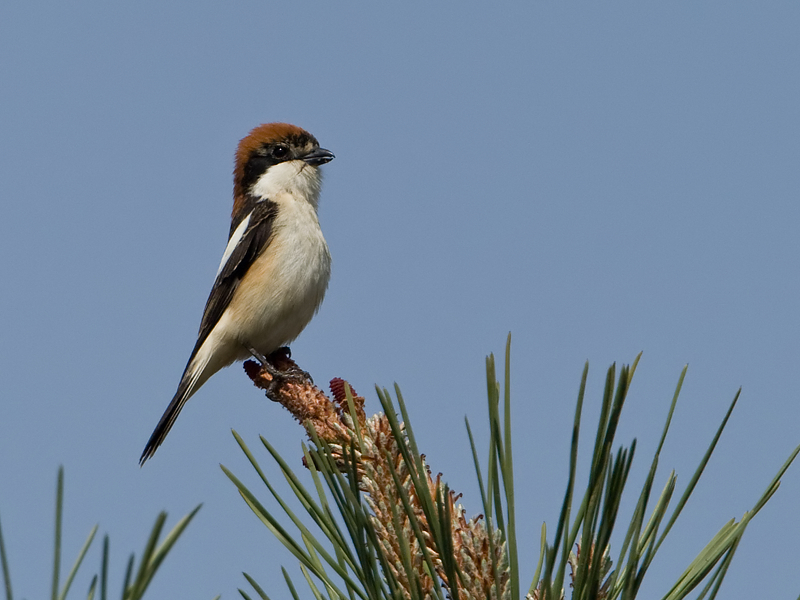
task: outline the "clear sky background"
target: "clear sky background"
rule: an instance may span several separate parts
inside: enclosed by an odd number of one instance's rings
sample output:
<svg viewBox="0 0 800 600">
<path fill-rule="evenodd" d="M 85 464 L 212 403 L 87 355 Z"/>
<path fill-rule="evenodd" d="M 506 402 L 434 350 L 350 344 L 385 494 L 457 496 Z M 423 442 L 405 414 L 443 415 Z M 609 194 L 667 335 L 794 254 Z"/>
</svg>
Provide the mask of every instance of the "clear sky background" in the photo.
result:
<svg viewBox="0 0 800 600">
<path fill-rule="evenodd" d="M 247 570 L 277 599 L 288 598 L 278 566 L 296 563 L 249 511 L 218 466 L 223 463 L 255 487 L 256 479 L 229 431 L 234 427 L 252 447 L 263 433 L 300 470 L 302 429 L 251 385 L 238 365 L 219 373 L 192 399 L 156 457 L 140 470 L 137 458 L 178 384 L 226 241 L 230 213 L 232 157 L 238 140 L 257 124 L 280 120 L 302 125 L 338 156 L 325 170 L 320 217 L 334 260 L 332 282 L 320 313 L 292 347 L 295 359 L 320 382 L 344 376 L 379 409 L 373 386 L 400 383 L 423 451 L 463 499 L 468 515 L 481 512 L 463 421 L 467 414 L 485 447 L 484 355 L 502 352 L 508 330 L 513 334 L 514 425 L 523 585 L 533 576 L 542 521 L 554 528 L 566 478 L 571 420 L 583 361 L 591 362 L 587 419 L 595 417 L 606 367 L 643 353 L 618 441 L 640 440 L 631 485 L 640 486 L 682 366 L 691 365 L 657 480 L 658 489 L 674 467 L 682 490 L 739 386 L 742 399 L 693 499 L 649 576 L 642 597 L 660 597 L 722 524 L 751 507 L 800 438 L 797 376 L 800 350 L 798 263 L 800 259 L 800 9 L 796 2 L 560 3 L 349 3 L 205 2 L 65 3 L 30 0 L 0 4 L 0 251 L 3 257 L 0 302 L 0 509 L 16 597 L 42 598 L 49 592 L 55 477 L 59 464 L 66 468 L 64 555 L 71 562 L 93 524 L 111 536 L 112 589 L 119 589 L 127 555 L 141 550 L 158 511 L 169 511 L 169 526 L 201 501 L 204 506 L 154 580 L 149 598 L 236 598 Z M 800 465 L 794 466 L 772 502 L 750 526 L 723 590 L 725 598 L 795 598 L 800 591 Z M 74 591 L 80 597 L 101 560 L 97 542 Z"/>
</svg>

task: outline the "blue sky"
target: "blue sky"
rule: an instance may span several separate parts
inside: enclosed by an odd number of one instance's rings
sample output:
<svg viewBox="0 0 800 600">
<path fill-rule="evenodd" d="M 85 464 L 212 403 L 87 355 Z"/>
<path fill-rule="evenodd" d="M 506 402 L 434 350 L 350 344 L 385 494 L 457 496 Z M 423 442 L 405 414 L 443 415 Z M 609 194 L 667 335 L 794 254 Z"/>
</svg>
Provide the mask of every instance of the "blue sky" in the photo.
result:
<svg viewBox="0 0 800 600">
<path fill-rule="evenodd" d="M 287 598 L 278 568 L 295 562 L 250 513 L 218 466 L 221 462 L 255 486 L 255 479 L 229 431 L 235 428 L 253 447 L 262 433 L 300 468 L 301 428 L 251 386 L 238 365 L 219 373 L 192 399 L 156 458 L 140 470 L 138 455 L 174 391 L 191 348 L 229 228 L 232 158 L 237 141 L 259 122 L 289 121 L 309 130 L 338 157 L 326 167 L 320 217 L 335 262 L 323 309 L 293 346 L 294 358 L 320 382 L 343 376 L 378 410 L 373 384 L 402 386 L 423 452 L 455 489 L 463 491 L 468 515 L 481 512 L 463 421 L 466 414 L 484 442 L 484 355 L 501 351 L 511 330 L 517 478 L 524 582 L 534 573 L 541 522 L 554 526 L 565 480 L 572 410 L 584 361 L 591 362 L 589 418 L 594 415 L 606 367 L 643 354 L 618 440 L 640 440 L 632 483 L 641 482 L 681 369 L 691 365 L 658 476 L 659 488 L 673 467 L 684 486 L 739 385 L 743 396 L 693 501 L 650 574 L 644 596 L 659 597 L 723 523 L 749 509 L 800 438 L 796 376 L 799 357 L 800 155 L 800 10 L 795 3 L 524 3 L 364 4 L 244 2 L 232 4 L 145 1 L 128 4 L 28 2 L 0 6 L 0 247 L 3 257 L 0 345 L 0 510 L 16 597 L 43 598 L 49 588 L 55 474 L 60 463 L 66 469 L 65 556 L 71 560 L 94 522 L 111 537 L 113 589 L 117 589 L 128 552 L 140 552 L 156 513 L 168 510 L 171 524 L 201 501 L 203 508 L 152 584 L 150 598 L 235 598 L 247 570 L 276 598 Z M 723 590 L 725 597 L 797 597 L 800 475 L 796 467 L 747 533 Z M 100 558 L 97 544 L 75 589 L 82 595 Z"/>
</svg>

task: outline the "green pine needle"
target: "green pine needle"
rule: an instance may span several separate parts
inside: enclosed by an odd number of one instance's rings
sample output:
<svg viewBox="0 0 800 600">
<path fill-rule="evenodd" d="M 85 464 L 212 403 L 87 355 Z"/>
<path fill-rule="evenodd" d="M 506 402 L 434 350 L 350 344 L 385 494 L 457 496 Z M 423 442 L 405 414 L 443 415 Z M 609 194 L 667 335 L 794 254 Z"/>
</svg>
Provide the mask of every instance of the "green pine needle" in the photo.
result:
<svg viewBox="0 0 800 600">
<path fill-rule="evenodd" d="M 312 598 L 319 600 L 385 600 L 402 597 L 420 600 L 425 597 L 461 599 L 469 587 L 453 535 L 449 486 L 435 487 L 433 495 L 422 493 L 410 498 L 408 490 L 427 490 L 429 467 L 424 463 L 400 389 L 395 385 L 395 401 L 384 388 L 376 391 L 404 468 L 402 477 L 388 453 L 384 458 L 397 495 L 397 503 L 381 507 L 383 517 L 390 520 L 380 532 L 411 532 L 396 539 L 382 540 L 359 482 L 359 456 L 366 453 L 368 432 L 360 423 L 350 387 L 344 386 L 355 445 L 339 451 L 338 463 L 330 446 L 310 430 L 313 448 L 302 448 L 313 486 L 307 488 L 266 440 L 261 440 L 315 527 L 314 531 L 283 501 L 241 438 L 233 434 L 279 508 L 273 514 L 232 473 L 222 467 L 256 515 L 298 560 Z M 741 394 L 735 396 L 689 482 L 674 504 L 677 476 L 671 471 L 659 492 L 655 487 L 659 464 L 687 370 L 682 369 L 644 482 L 634 497 L 638 500 L 629 515 L 622 514 L 623 499 L 636 452 L 636 439 L 627 446 L 616 444 L 618 425 L 641 355 L 629 366 L 612 366 L 607 370 L 585 483 L 578 482 L 579 445 L 588 376 L 588 362 L 581 375 L 572 430 L 566 487 L 552 540 L 548 542 L 546 524 L 541 528 L 539 560 L 527 595 L 556 600 L 571 586 L 571 600 L 634 600 L 661 546 L 692 495 Z M 512 446 L 510 334 L 506 346 L 502 387 L 499 381 L 493 354 L 486 359 L 489 440 L 486 467 L 482 466 L 469 420 L 465 420 L 483 511 L 489 556 L 482 556 L 496 586 L 503 580 L 505 588 L 486 592 L 494 600 L 520 599 L 518 544 L 516 528 L 515 481 Z M 782 476 L 800 451 L 798 445 L 749 512 L 739 521 L 726 522 L 682 574 L 662 600 L 678 600 L 699 589 L 699 598 L 716 598 L 747 525 L 777 490 Z M 619 535 L 621 543 L 614 564 L 610 558 L 611 543 Z M 293 598 L 300 598 L 285 569 L 284 578 Z M 249 575 L 245 576 L 263 600 L 266 596 Z M 290 524 L 299 534 L 298 540 L 282 523 Z M 394 550 L 391 561 L 385 551 L 390 544 Z M 498 561 L 498 550 L 506 554 Z"/>
</svg>

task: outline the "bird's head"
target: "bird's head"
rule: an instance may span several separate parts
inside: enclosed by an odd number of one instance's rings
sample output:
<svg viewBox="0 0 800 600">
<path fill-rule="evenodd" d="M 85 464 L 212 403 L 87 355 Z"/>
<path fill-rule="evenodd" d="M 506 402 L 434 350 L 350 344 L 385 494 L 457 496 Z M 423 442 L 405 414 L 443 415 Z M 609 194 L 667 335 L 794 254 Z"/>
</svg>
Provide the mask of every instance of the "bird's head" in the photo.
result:
<svg viewBox="0 0 800 600">
<path fill-rule="evenodd" d="M 240 142 L 236 153 L 234 173 L 234 218 L 255 201 L 265 200 L 285 191 L 301 196 L 316 207 L 322 177 L 318 167 L 334 159 L 334 153 L 320 147 L 316 137 L 295 125 L 283 123 L 268 123 L 256 127 Z"/>
</svg>

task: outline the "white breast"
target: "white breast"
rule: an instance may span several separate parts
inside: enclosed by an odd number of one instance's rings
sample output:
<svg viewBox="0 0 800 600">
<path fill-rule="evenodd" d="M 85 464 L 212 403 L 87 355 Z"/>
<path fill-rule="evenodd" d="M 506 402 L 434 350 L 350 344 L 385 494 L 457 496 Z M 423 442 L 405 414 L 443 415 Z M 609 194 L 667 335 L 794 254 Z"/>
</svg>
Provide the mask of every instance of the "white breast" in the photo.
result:
<svg viewBox="0 0 800 600">
<path fill-rule="evenodd" d="M 266 355 L 295 339 L 305 327 L 317 311 L 322 301 L 330 278 L 331 258 L 318 221 L 316 203 L 319 191 L 319 174 L 316 168 L 308 166 L 295 173 L 294 181 L 302 186 L 291 190 L 277 188 L 275 178 L 266 182 L 272 189 L 269 199 L 277 203 L 278 207 L 269 244 L 253 264 L 241 282 L 222 318 L 226 321 L 222 330 L 229 331 L 241 347 L 252 347 Z M 306 196 L 298 191 L 310 192 Z"/>
</svg>

